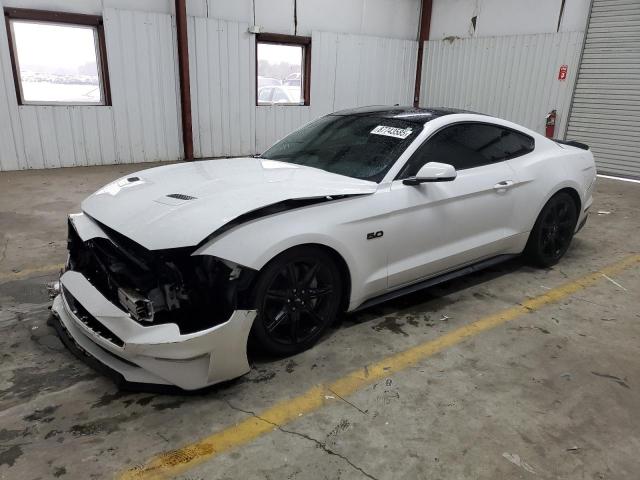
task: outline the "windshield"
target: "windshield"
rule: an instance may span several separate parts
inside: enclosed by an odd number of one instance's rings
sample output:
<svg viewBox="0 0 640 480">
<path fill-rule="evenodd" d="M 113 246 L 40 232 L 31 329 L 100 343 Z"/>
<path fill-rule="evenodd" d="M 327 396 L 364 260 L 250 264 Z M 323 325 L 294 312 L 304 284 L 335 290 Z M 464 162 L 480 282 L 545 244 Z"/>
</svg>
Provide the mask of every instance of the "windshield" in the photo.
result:
<svg viewBox="0 0 640 480">
<path fill-rule="evenodd" d="M 313 122 L 290 134 L 261 155 L 262 158 L 287 162 L 321 169 L 329 172 L 365 180 L 380 182 L 397 159 L 423 128 L 421 124 L 390 118 L 380 118 L 369 116 L 350 116 L 328 115 Z"/>
</svg>

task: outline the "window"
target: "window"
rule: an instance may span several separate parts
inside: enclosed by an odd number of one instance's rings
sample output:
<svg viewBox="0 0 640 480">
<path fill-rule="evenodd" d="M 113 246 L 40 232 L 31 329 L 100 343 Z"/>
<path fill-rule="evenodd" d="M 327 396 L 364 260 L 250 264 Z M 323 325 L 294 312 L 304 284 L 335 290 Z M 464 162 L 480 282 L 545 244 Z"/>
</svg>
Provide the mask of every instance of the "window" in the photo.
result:
<svg viewBox="0 0 640 480">
<path fill-rule="evenodd" d="M 311 52 L 311 38 L 276 34 L 257 34 L 256 39 L 256 105 L 310 105 L 310 74 Z"/>
<path fill-rule="evenodd" d="M 291 95 L 288 95 L 287 91 L 281 88 L 275 87 L 274 88 L 272 100 L 273 103 L 299 103 L 297 99 L 299 98 L 299 94 L 295 93 Z"/>
<path fill-rule="evenodd" d="M 110 105 L 110 97 L 102 18 L 97 16 L 33 10 L 6 8 L 4 12 L 9 40 L 9 45 L 17 96 L 19 104 L 52 105 Z"/>
<path fill-rule="evenodd" d="M 259 89 L 258 96 L 258 102 L 261 103 L 271 103 L 274 88 L 270 86 L 266 86 L 268 87 L 263 87 Z"/>
<path fill-rule="evenodd" d="M 533 138 L 510 129 L 489 124 L 477 123 L 460 123 L 445 128 L 425 141 L 412 156 L 398 178 L 414 177 L 423 165 L 429 162 L 439 162 L 453 165 L 458 170 L 468 169 L 517 157 L 533 151 L 534 147 L 534 142 Z"/>
<path fill-rule="evenodd" d="M 422 124 L 397 119 L 355 115 L 327 115 L 297 130 L 275 144 L 260 157 L 262 158 L 292 163 L 321 169 L 329 172 L 365 180 L 380 182 L 401 154 L 417 136 L 422 129 Z"/>
</svg>

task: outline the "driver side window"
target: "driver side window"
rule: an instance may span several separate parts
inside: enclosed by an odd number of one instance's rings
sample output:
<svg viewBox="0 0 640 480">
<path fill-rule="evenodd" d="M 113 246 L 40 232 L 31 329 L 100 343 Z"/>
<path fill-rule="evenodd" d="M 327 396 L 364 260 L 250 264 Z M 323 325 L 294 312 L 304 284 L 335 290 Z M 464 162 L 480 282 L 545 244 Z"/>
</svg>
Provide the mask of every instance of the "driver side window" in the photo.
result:
<svg viewBox="0 0 640 480">
<path fill-rule="evenodd" d="M 428 162 L 438 162 L 452 165 L 457 170 L 463 170 L 506 160 L 531 152 L 534 148 L 534 139 L 528 136 L 510 129 L 495 125 L 479 123 L 460 123 L 445 128 L 426 140 L 416 151 L 409 160 L 397 178 L 401 179 L 415 176 L 421 167 Z"/>
</svg>

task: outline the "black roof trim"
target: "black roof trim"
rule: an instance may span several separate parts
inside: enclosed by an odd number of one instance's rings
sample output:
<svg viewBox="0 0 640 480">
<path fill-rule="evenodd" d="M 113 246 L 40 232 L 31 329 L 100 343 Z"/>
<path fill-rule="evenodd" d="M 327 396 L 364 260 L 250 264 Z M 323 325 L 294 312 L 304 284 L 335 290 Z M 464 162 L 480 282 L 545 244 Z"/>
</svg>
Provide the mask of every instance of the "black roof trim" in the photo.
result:
<svg viewBox="0 0 640 480">
<path fill-rule="evenodd" d="M 343 110 L 330 114 L 340 116 L 366 116 L 382 118 L 391 118 L 424 123 L 439 117 L 452 114 L 469 113 L 478 114 L 478 112 L 443 107 L 425 108 L 420 108 L 409 106 L 367 106 L 356 108 Z"/>
</svg>

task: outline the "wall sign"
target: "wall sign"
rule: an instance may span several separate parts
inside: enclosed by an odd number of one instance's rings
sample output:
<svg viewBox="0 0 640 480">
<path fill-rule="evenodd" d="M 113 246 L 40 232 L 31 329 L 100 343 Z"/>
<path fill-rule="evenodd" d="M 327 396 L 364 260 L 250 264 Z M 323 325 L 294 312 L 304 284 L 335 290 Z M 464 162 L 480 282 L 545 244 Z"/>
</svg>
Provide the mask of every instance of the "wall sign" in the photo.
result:
<svg viewBox="0 0 640 480">
<path fill-rule="evenodd" d="M 566 80 L 567 76 L 568 66 L 566 65 L 561 65 L 559 71 L 558 76 L 558 80 Z"/>
</svg>

